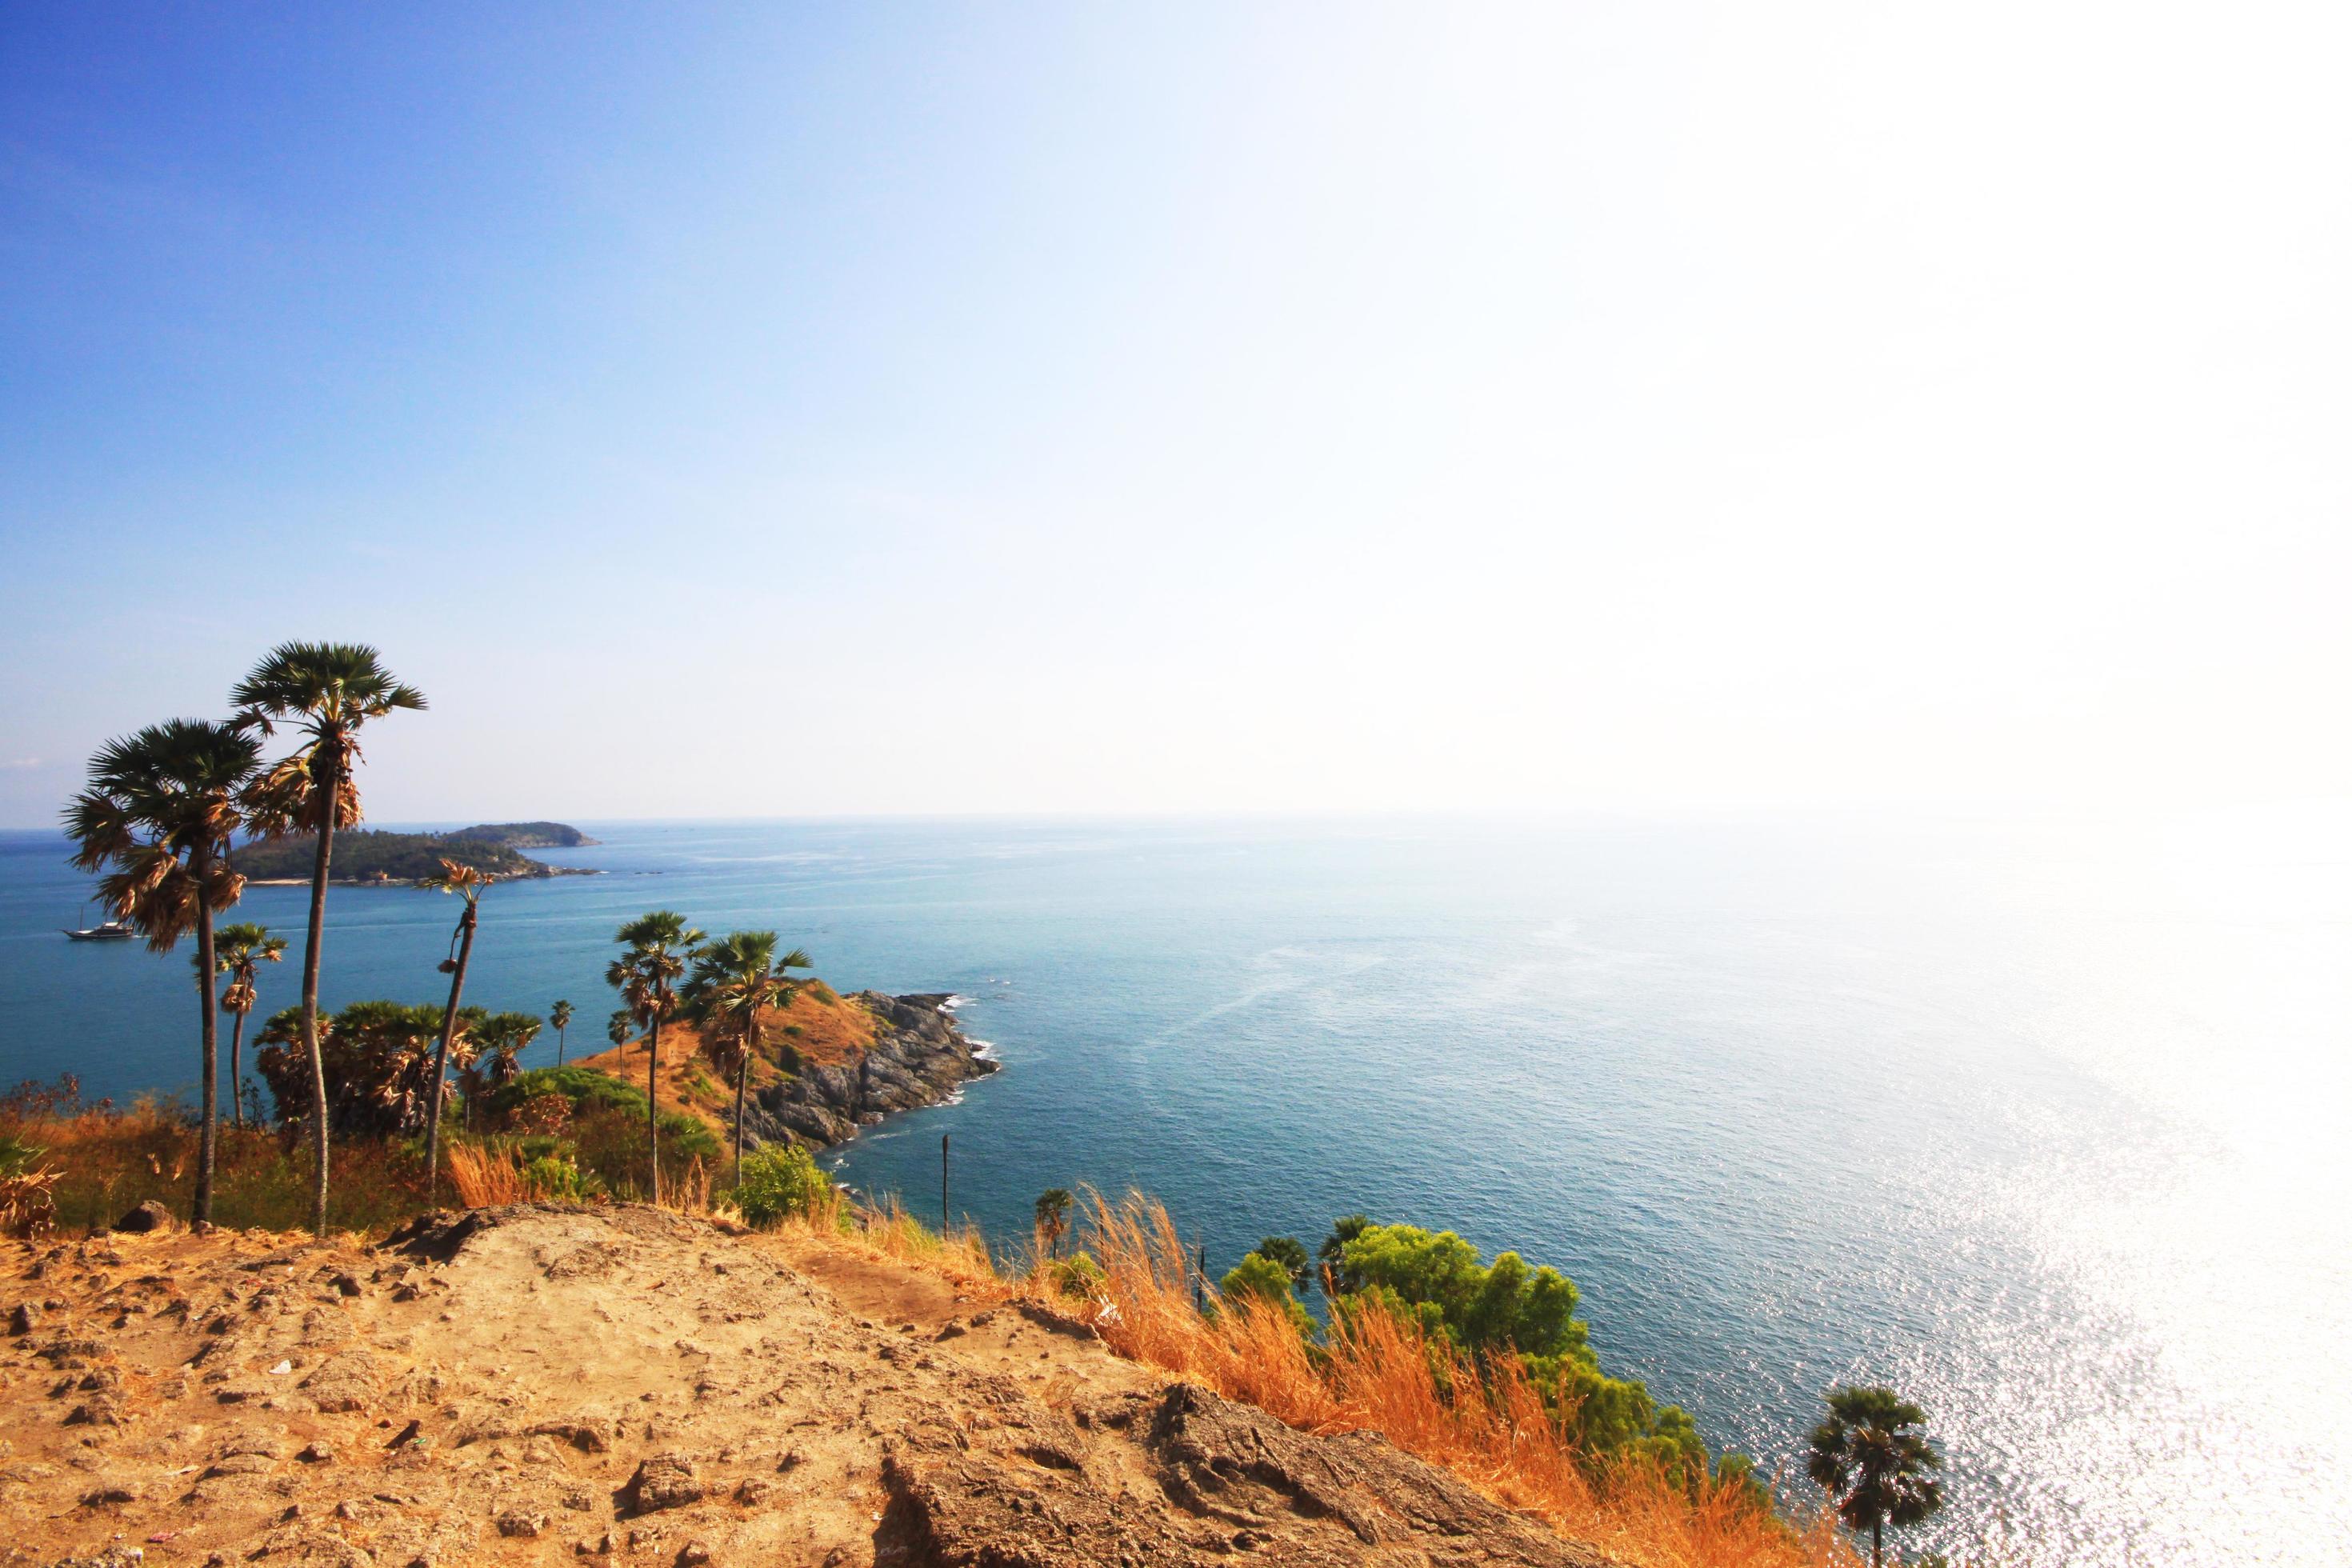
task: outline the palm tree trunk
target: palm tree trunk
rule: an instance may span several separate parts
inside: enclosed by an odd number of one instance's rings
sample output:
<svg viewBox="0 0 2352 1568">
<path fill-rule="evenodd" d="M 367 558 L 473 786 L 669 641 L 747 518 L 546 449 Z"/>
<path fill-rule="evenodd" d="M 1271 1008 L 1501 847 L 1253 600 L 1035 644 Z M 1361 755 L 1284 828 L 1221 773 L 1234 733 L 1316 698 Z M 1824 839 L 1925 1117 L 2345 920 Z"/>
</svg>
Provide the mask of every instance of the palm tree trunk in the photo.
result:
<svg viewBox="0 0 2352 1568">
<path fill-rule="evenodd" d="M 326 1238 L 329 1179 L 329 1142 L 327 1087 L 318 1024 L 319 985 L 324 915 L 340 785 L 334 759 L 324 756 L 321 775 L 312 781 L 322 800 L 308 919 L 301 993 L 301 1037 L 310 1070 L 312 1141 L 315 1165 L 312 1195 L 312 1227 L 319 1239 Z"/>
<path fill-rule="evenodd" d="M 241 1131 L 244 1128 L 241 1065 L 241 1040 L 246 1014 L 240 1011 L 235 1013 L 230 1054 L 229 1092 L 234 1125 Z"/>
<path fill-rule="evenodd" d="M 743 1152 L 745 1104 L 750 1053 L 748 1046 L 740 1055 L 735 1110 L 734 1142 L 734 1166 L 736 1185 L 740 1186 Z"/>
<path fill-rule="evenodd" d="M 559 1054 L 557 1066 L 561 1067 L 564 1060 L 564 1042 L 565 1031 L 563 1027 L 559 1027 Z"/>
<path fill-rule="evenodd" d="M 196 883 L 197 966 L 202 1021 L 201 1107 L 198 1165 L 191 1217 L 193 1226 L 208 1226 L 212 1221 L 217 1130 L 217 1031 L 215 1001 L 211 988 L 216 959 L 212 914 L 208 894 L 209 857 L 200 845 L 193 857 Z"/>
<path fill-rule="evenodd" d="M 656 992 L 654 1010 L 646 1037 L 648 1047 L 648 1142 L 652 1202 L 657 1205 L 660 1201 L 660 1177 L 658 1164 L 657 1100 L 657 1076 L 658 1048 L 661 1019 L 660 996 Z"/>
<path fill-rule="evenodd" d="M 445 1016 L 445 1022 L 434 1060 L 427 1134 L 428 1205 L 437 1196 L 438 1149 L 446 1077 L 446 1064 L 458 1022 L 458 1011 L 477 923 L 477 909 L 469 900 L 460 919 L 460 946 Z M 470 1124 L 471 1096 L 467 1100 L 468 1120 Z"/>
<path fill-rule="evenodd" d="M 1882 1541 L 1883 1521 L 1874 1520 L 1872 1528 L 1873 1531 L 1873 1568 L 1883 1568 L 1883 1544 Z"/>
</svg>

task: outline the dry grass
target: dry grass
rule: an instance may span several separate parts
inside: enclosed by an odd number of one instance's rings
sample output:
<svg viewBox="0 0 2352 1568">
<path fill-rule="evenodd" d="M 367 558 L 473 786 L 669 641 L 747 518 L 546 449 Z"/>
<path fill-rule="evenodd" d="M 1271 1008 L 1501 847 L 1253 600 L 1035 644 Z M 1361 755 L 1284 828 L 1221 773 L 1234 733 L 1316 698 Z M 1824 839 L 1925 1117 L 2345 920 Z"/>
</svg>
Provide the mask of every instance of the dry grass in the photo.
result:
<svg viewBox="0 0 2352 1568">
<path fill-rule="evenodd" d="M 56 1209 L 53 1190 L 62 1173 L 54 1167 L 39 1166 L 0 1179 L 0 1237 L 37 1237 L 47 1234 L 54 1226 Z"/>
<path fill-rule="evenodd" d="M 1563 1533 L 1646 1568 L 1851 1568 L 1862 1561 L 1823 1521 L 1800 1527 L 1755 1504 L 1743 1488 L 1708 1483 L 1685 1489 L 1652 1462 L 1597 1462 L 1583 1453 L 1515 1361 L 1482 1366 L 1427 1337 L 1415 1322 L 1376 1310 L 1358 1312 L 1333 1330 L 1324 1356 L 1314 1355 L 1280 1309 L 1259 1302 L 1227 1303 L 1212 1315 L 1196 1310 L 1187 1249 L 1164 1206 L 1136 1194 L 1115 1204 L 1089 1193 L 1084 1199 L 1086 1246 L 1105 1271 L 1096 1326 L 1114 1350 L 1258 1405 L 1295 1427 L 1318 1432 L 1375 1430 L 1403 1449 L 1456 1472 L 1504 1504 L 1540 1515 Z"/>
<path fill-rule="evenodd" d="M 48 1188 L 57 1228 L 70 1235 L 102 1230 L 131 1207 L 149 1199 L 160 1201 L 184 1223 L 192 1214 L 198 1142 L 196 1130 L 177 1107 L 142 1102 L 125 1109 L 92 1108 L 28 1115 L 0 1115 L 0 1134 L 42 1152 L 37 1165 L 57 1173 Z M 307 1144 L 282 1137 L 277 1130 L 219 1128 L 214 1190 L 214 1220 L 224 1226 L 283 1230 L 308 1229 L 312 1167 Z M 337 1140 L 330 1153 L 330 1228 L 367 1233 L 386 1231 L 425 1206 L 422 1161 L 406 1149 L 380 1142 Z"/>
<path fill-rule="evenodd" d="M 518 1161 L 509 1153 L 479 1145 L 453 1143 L 446 1152 L 451 1187 L 459 1204 L 467 1208 L 492 1206 L 528 1201 L 537 1198 Z"/>
<path fill-rule="evenodd" d="M 879 1207 L 861 1206 L 835 1189 L 810 1209 L 779 1221 L 771 1229 L 808 1234 L 836 1248 L 858 1255 L 919 1267 L 938 1274 L 972 1299 L 1002 1300 L 1020 1292 L 1020 1277 L 1001 1267 L 976 1226 L 943 1237 L 910 1215 L 893 1196 L 886 1197 Z"/>
</svg>

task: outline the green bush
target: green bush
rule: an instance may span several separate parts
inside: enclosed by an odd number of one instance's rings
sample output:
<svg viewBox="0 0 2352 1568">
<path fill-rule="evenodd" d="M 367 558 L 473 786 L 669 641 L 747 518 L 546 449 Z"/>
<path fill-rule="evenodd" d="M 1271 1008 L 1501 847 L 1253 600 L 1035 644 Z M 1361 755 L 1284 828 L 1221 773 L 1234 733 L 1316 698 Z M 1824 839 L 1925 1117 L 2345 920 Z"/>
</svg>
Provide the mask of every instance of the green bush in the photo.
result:
<svg viewBox="0 0 2352 1568">
<path fill-rule="evenodd" d="M 1550 1267 L 1532 1267 L 1507 1250 L 1486 1265 L 1474 1247 L 1457 1235 L 1403 1225 L 1378 1225 L 1354 1215 L 1338 1223 L 1318 1254 L 1331 1273 L 1334 1311 L 1341 1316 L 1375 1301 L 1459 1350 L 1485 1355 L 1517 1355 L 1554 1412 L 1569 1412 L 1581 1447 L 1594 1457 L 1633 1453 L 1654 1459 L 1686 1483 L 1709 1474 L 1709 1457 L 1690 1416 L 1678 1406 L 1657 1405 L 1642 1382 L 1610 1377 L 1601 1371 L 1583 1322 L 1574 1316 L 1580 1297 L 1573 1283 Z M 1276 1265 L 1254 1254 L 1227 1279 L 1226 1291 L 1268 1287 Z"/>
<path fill-rule="evenodd" d="M 583 1202 L 604 1193 L 604 1183 L 592 1173 L 583 1173 L 570 1154 L 551 1152 L 528 1159 L 520 1168 L 520 1173 L 530 1189 L 543 1198 L 562 1201 Z"/>
<path fill-rule="evenodd" d="M 1312 1336 L 1314 1321 L 1294 1293 L 1294 1277 L 1287 1262 L 1255 1250 L 1244 1255 L 1237 1266 L 1226 1273 L 1220 1281 L 1220 1293 L 1230 1301 L 1253 1297 L 1282 1308 L 1302 1335 Z M 1299 1257 L 1304 1259 L 1304 1248 L 1299 1247 Z"/>
<path fill-rule="evenodd" d="M 534 1096 L 551 1093 L 562 1095 L 576 1113 L 597 1109 L 633 1110 L 641 1122 L 646 1107 L 643 1089 L 606 1073 L 568 1065 L 528 1070 L 492 1092 L 486 1103 L 494 1113 L 509 1113 Z"/>
<path fill-rule="evenodd" d="M 811 1213 L 830 1195 L 833 1184 L 802 1145 L 772 1142 L 745 1156 L 734 1199 L 748 1224 L 770 1225 L 786 1216 Z"/>
<path fill-rule="evenodd" d="M 1054 1260 L 1047 1265 L 1048 1276 L 1056 1289 L 1064 1295 L 1076 1299 L 1087 1299 L 1095 1295 L 1106 1279 L 1105 1272 L 1087 1252 L 1080 1251 L 1065 1258 Z"/>
</svg>

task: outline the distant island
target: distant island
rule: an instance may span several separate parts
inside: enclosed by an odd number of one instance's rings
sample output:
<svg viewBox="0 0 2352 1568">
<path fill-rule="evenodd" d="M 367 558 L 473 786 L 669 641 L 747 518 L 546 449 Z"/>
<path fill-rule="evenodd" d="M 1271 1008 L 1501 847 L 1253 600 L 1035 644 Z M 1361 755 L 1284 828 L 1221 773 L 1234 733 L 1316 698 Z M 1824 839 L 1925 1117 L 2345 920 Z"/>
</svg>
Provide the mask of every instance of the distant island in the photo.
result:
<svg viewBox="0 0 2352 1568">
<path fill-rule="evenodd" d="M 331 879 L 339 883 L 408 883 L 439 873 L 444 858 L 500 880 L 593 873 L 588 868 L 553 867 L 519 853 L 521 848 L 576 847 L 597 842 L 568 825 L 548 821 L 478 825 L 441 834 L 348 829 L 335 835 Z M 260 883 L 308 882 L 317 852 L 314 836 L 299 835 L 276 840 L 248 842 L 234 849 L 234 863 L 251 881 Z"/>
</svg>

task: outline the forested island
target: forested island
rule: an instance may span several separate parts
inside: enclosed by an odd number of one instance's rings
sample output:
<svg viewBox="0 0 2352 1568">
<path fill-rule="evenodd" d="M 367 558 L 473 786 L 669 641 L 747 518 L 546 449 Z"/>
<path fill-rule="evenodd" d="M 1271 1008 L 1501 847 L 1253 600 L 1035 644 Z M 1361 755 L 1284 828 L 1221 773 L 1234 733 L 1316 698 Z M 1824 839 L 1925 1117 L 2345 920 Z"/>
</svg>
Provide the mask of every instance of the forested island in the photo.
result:
<svg viewBox="0 0 2352 1568">
<path fill-rule="evenodd" d="M 597 842 L 567 825 L 544 820 L 520 823 L 482 824 L 439 834 L 346 828 L 335 836 L 331 879 L 338 883 L 403 882 L 439 874 L 445 858 L 498 880 L 591 873 L 584 868 L 557 868 L 519 853 L 521 848 L 574 847 Z M 278 839 L 240 844 L 233 852 L 236 868 L 255 882 L 308 882 L 317 856 L 315 836 L 295 835 Z"/>
</svg>

